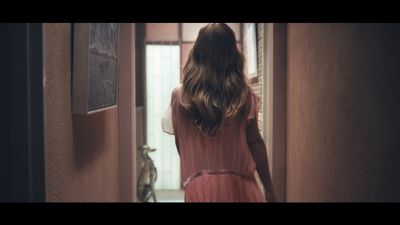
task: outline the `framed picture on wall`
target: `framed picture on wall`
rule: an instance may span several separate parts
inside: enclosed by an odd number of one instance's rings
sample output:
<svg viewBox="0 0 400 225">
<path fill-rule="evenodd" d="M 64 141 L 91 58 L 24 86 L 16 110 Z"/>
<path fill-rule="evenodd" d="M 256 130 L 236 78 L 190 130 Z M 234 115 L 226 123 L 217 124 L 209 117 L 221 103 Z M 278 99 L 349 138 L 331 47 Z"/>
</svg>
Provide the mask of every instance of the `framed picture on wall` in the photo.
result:
<svg viewBox="0 0 400 225">
<path fill-rule="evenodd" d="M 117 103 L 118 62 L 118 44 L 119 28 L 117 23 L 77 23 L 73 25 L 73 61 L 72 90 L 72 110 L 74 114 L 86 115 L 116 107 Z"/>
<path fill-rule="evenodd" d="M 256 23 L 245 23 L 244 27 L 246 51 L 245 51 L 247 66 L 246 65 L 247 70 L 247 74 L 249 78 L 256 77 L 257 75 L 257 44 L 256 27 Z"/>
</svg>

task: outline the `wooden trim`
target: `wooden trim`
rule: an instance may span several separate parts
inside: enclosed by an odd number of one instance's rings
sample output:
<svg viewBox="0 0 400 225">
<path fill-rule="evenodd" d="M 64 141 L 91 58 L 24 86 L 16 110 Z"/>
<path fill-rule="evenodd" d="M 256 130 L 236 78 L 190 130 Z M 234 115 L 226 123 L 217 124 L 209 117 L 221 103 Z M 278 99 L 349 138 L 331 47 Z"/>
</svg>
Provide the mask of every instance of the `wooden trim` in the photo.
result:
<svg viewBox="0 0 400 225">
<path fill-rule="evenodd" d="M 113 105 L 111 106 L 105 107 L 100 109 L 89 111 L 88 110 L 87 115 L 89 115 L 99 112 L 115 108 L 117 108 L 117 105 Z"/>
<path fill-rule="evenodd" d="M 79 114 L 86 114 L 88 111 L 88 76 L 87 78 L 88 71 L 89 55 L 87 50 L 89 49 L 89 37 L 90 39 L 89 30 L 89 23 L 84 23 L 80 24 L 76 22 L 73 26 L 74 34 L 73 44 L 74 42 L 73 51 L 74 55 L 73 58 L 72 95 L 72 112 Z M 82 76 L 77 76 L 77 74 L 82 74 Z"/>
<path fill-rule="evenodd" d="M 136 202 L 136 196 L 136 125 L 135 108 L 136 104 L 135 79 L 135 25 L 130 23 L 124 23 L 119 25 L 120 29 L 118 58 L 120 58 L 118 65 L 118 77 L 119 81 L 117 90 L 118 94 L 118 100 L 121 104 L 118 105 L 118 126 L 117 130 L 118 138 L 119 170 L 119 201 L 128 202 Z"/>
<path fill-rule="evenodd" d="M 266 63 L 267 67 L 265 79 L 267 83 L 267 110 L 267 149 L 272 177 L 273 187 L 278 201 L 282 202 L 286 200 L 286 145 L 287 141 L 286 132 L 286 123 L 287 119 L 286 114 L 286 96 L 287 90 L 286 86 L 287 72 L 287 57 L 287 39 L 286 35 L 287 29 L 287 25 L 278 23 L 269 23 L 264 31 L 267 38 L 264 50 L 266 54 Z"/>
</svg>

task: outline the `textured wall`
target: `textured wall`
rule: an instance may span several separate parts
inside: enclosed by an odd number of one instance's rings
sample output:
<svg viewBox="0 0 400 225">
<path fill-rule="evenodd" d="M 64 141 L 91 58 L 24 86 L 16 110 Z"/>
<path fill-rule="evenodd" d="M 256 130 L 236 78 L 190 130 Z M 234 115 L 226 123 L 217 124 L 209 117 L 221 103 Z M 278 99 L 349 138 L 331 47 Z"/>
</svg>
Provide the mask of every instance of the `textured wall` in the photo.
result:
<svg viewBox="0 0 400 225">
<path fill-rule="evenodd" d="M 106 111 L 87 116 L 71 116 L 71 24 L 44 24 L 43 30 L 44 48 L 44 103 L 46 168 L 46 194 L 47 201 L 118 201 L 118 159 L 116 129 L 116 109 Z"/>
<path fill-rule="evenodd" d="M 288 120 L 287 173 L 287 201 L 400 201 L 400 154 L 399 147 L 400 111 L 396 106 L 399 102 L 399 90 L 400 58 L 400 24 L 288 24 L 288 77 L 287 116 Z"/>
</svg>

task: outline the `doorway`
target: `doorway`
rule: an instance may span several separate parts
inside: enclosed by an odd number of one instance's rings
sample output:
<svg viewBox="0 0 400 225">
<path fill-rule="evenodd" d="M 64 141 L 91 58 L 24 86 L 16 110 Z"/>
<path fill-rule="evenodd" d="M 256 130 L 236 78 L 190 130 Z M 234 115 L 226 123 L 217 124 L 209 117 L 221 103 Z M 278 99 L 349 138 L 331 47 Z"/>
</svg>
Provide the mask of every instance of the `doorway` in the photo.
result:
<svg viewBox="0 0 400 225">
<path fill-rule="evenodd" d="M 136 132 L 138 148 L 143 145 L 147 145 L 157 151 L 149 153 L 158 171 L 158 176 L 155 186 L 156 196 L 158 202 L 183 202 L 184 198 L 182 187 L 179 156 L 175 144 L 174 136 L 164 133 L 161 128 L 161 119 L 171 99 L 172 90 L 180 83 L 183 68 L 188 58 L 190 50 L 193 46 L 199 31 L 207 23 L 145 23 L 141 24 L 136 24 L 136 84 L 136 119 L 137 123 Z M 241 23 L 230 23 L 229 25 L 233 29 L 237 39 L 237 44 L 240 50 L 242 49 Z M 142 163 L 140 153 L 137 156 L 137 173 L 140 173 Z"/>
<path fill-rule="evenodd" d="M 181 189 L 181 183 L 180 162 L 178 153 L 175 144 L 174 136 L 162 132 L 161 125 L 161 120 L 164 113 L 170 103 L 172 90 L 180 83 L 180 45 L 146 44 L 146 52 L 146 135 L 147 145 L 157 150 L 150 154 L 157 169 L 157 179 L 155 183 L 155 188 L 159 201 L 169 200 L 179 201 L 180 197 L 171 199 L 170 195 L 176 196 Z"/>
</svg>

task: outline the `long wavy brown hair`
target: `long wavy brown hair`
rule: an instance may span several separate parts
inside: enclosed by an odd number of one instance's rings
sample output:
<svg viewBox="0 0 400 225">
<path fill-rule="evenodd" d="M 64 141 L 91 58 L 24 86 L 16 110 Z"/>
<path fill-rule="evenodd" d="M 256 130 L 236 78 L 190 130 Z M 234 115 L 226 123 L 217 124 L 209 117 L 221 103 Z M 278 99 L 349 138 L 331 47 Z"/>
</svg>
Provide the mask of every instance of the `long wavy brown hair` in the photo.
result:
<svg viewBox="0 0 400 225">
<path fill-rule="evenodd" d="M 198 127 L 202 133 L 208 136 L 213 136 L 216 130 L 221 124 L 224 118 L 232 117 L 243 111 L 249 88 L 249 82 L 243 71 L 244 69 L 244 56 L 238 51 L 234 32 L 230 27 L 222 23 L 216 24 L 209 24 L 200 30 L 196 41 L 189 54 L 189 58 L 183 70 L 183 76 L 182 89 L 180 97 L 182 104 L 187 111 L 194 125 Z"/>
</svg>

